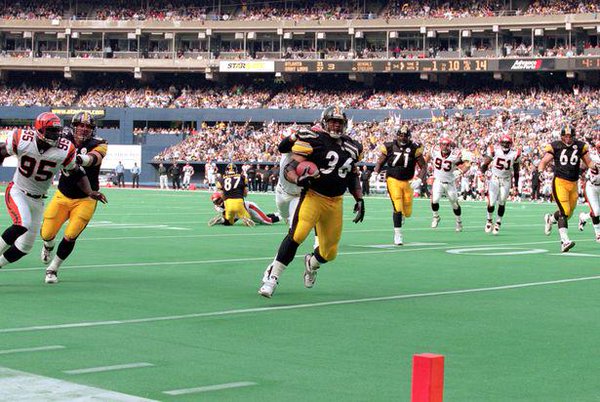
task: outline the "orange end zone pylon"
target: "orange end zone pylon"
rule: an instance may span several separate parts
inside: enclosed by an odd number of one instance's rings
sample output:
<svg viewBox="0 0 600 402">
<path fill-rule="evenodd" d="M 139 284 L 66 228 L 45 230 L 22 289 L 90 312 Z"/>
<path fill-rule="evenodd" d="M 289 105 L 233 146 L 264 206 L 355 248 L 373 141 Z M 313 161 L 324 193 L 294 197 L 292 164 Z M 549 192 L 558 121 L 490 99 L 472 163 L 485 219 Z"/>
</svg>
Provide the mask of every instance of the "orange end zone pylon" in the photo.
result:
<svg viewBox="0 0 600 402">
<path fill-rule="evenodd" d="M 414 354 L 413 359 L 412 388 L 411 402 L 443 402 L 444 364 L 444 356 L 430 353 L 424 353 L 422 354 Z"/>
</svg>

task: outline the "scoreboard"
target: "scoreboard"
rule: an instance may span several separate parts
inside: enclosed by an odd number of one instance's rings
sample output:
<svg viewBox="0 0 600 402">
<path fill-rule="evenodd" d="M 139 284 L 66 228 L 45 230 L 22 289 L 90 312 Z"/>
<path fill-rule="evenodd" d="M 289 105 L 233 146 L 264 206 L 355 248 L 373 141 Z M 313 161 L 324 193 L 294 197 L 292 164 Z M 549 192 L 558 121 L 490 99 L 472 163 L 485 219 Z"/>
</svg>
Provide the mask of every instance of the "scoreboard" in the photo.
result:
<svg viewBox="0 0 600 402">
<path fill-rule="evenodd" d="M 300 60 L 278 61 L 275 64 L 275 71 L 287 73 L 377 73 L 446 72 L 479 72 L 490 71 L 490 64 L 488 59 L 403 59 L 401 60 L 324 60 Z"/>
</svg>

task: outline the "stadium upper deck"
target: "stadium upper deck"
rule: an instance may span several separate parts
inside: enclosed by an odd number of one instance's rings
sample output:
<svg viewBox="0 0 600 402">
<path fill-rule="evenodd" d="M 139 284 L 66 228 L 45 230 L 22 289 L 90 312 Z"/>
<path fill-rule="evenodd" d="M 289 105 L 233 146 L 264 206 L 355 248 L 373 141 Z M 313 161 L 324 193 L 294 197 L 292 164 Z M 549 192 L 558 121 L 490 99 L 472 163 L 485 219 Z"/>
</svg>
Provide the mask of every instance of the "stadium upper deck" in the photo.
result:
<svg viewBox="0 0 600 402">
<path fill-rule="evenodd" d="M 596 2 L 525 2 L 517 9 L 509 3 L 459 1 L 449 2 L 363 3 L 362 14 L 346 12 L 357 3 L 331 2 L 328 7 L 318 2 L 262 3 L 225 3 L 217 10 L 203 3 L 181 0 L 169 6 L 160 2 L 153 8 L 133 8 L 121 2 L 82 2 L 78 9 L 68 8 L 65 2 L 52 6 L 34 1 L 4 7 L 0 13 L 5 17 L 0 23 L 0 70 L 44 70 L 63 71 L 68 78 L 75 71 L 128 71 L 141 78 L 143 72 L 170 71 L 189 71 L 206 73 L 208 78 L 217 78 L 219 73 L 275 73 L 279 75 L 298 73 L 349 73 L 354 80 L 373 73 L 422 73 L 426 79 L 431 74 L 450 72 L 492 72 L 500 79 L 512 72 L 533 71 L 566 71 L 573 78 L 577 71 L 597 71 L 600 67 L 600 24 Z M 229 18 L 223 18 L 226 8 L 231 13 Z M 336 13 L 349 18 L 333 18 Z M 200 15 L 196 12 L 199 7 L 205 7 Z M 257 11 L 269 6 L 269 12 Z"/>
</svg>

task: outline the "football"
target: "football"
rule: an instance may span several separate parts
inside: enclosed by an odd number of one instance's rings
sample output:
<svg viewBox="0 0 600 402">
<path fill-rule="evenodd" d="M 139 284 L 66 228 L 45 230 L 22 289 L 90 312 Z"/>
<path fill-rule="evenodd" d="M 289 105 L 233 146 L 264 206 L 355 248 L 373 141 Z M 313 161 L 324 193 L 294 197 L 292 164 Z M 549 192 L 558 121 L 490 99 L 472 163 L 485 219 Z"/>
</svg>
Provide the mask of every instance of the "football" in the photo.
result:
<svg viewBox="0 0 600 402">
<path fill-rule="evenodd" d="M 302 176 L 306 174 L 313 175 L 318 172 L 318 168 L 316 164 L 314 162 L 308 161 L 303 161 L 298 164 L 296 168 L 296 172 L 298 176 Z"/>
</svg>

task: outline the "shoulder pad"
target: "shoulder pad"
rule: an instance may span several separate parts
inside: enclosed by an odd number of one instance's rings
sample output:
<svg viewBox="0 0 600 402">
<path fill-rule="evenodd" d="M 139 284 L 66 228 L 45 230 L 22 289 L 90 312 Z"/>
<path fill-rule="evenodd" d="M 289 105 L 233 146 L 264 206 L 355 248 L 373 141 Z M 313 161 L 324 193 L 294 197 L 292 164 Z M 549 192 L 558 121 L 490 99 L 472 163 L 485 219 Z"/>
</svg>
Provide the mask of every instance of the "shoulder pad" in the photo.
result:
<svg viewBox="0 0 600 402">
<path fill-rule="evenodd" d="M 307 129 L 300 129 L 296 134 L 299 139 L 304 139 L 319 138 L 319 134 L 311 130 Z"/>
</svg>

